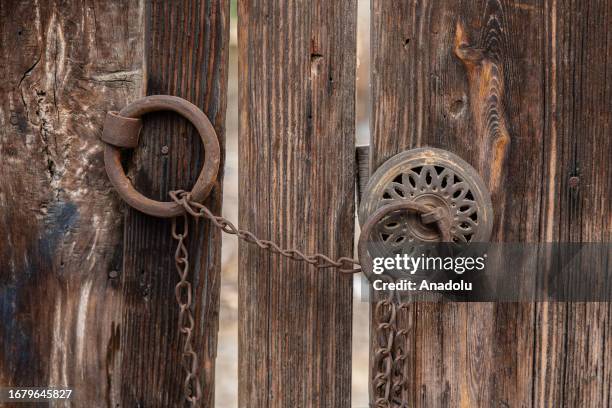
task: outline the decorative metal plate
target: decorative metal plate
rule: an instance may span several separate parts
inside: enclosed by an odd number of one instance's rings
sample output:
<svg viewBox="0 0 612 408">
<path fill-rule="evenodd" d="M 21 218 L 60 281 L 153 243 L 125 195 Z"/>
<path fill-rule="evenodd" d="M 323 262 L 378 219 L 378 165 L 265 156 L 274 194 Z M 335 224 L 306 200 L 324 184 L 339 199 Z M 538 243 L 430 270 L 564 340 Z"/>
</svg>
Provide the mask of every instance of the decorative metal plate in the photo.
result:
<svg viewBox="0 0 612 408">
<path fill-rule="evenodd" d="M 392 157 L 378 168 L 369 180 L 362 197 L 359 212 L 360 225 L 364 224 L 367 219 L 377 208 L 397 200 L 408 200 L 427 205 L 432 208 L 441 208 L 448 213 L 451 223 L 451 232 L 452 240 L 457 243 L 488 242 L 492 231 L 493 213 L 489 192 L 480 176 L 472 166 L 454 154 L 444 150 L 426 147 L 403 152 Z M 413 242 L 434 242 L 439 240 L 439 233 L 434 226 L 423 224 L 419 215 L 408 213 L 395 213 L 382 220 L 376 233 L 380 234 L 379 239 L 392 246 Z"/>
</svg>

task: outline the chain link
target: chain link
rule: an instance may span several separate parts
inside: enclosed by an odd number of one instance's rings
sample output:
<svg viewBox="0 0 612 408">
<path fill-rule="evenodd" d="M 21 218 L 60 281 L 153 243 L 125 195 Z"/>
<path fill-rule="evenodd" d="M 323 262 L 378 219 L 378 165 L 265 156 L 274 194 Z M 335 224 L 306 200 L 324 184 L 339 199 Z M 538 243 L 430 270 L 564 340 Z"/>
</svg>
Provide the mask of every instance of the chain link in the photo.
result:
<svg viewBox="0 0 612 408">
<path fill-rule="evenodd" d="M 181 361 L 186 374 L 184 385 L 185 398 L 195 407 L 201 396 L 201 389 L 198 371 L 198 357 L 192 347 L 194 320 L 191 310 L 192 298 L 192 287 L 188 279 L 189 267 L 188 254 L 185 242 L 188 232 L 187 214 L 197 218 L 207 219 L 217 228 L 228 234 L 235 235 L 240 239 L 276 254 L 312 265 L 319 269 L 328 268 L 337 268 L 340 273 L 351 274 L 361 272 L 361 267 L 358 261 L 347 257 L 341 257 L 335 260 L 321 253 L 317 253 L 309 255 L 295 249 L 284 249 L 274 242 L 258 238 L 251 232 L 238 228 L 226 218 L 214 215 L 206 206 L 191 200 L 189 193 L 182 190 L 169 192 L 172 200 L 185 209 L 185 213 L 182 217 L 183 223 L 183 231 L 179 233 L 177 229 L 177 217 L 172 220 L 172 236 L 178 242 L 175 254 L 175 261 L 180 280 L 175 289 L 176 299 L 179 306 L 179 330 L 184 336 L 184 343 Z M 408 380 L 406 376 L 407 342 L 407 330 L 403 329 L 398 330 L 397 315 L 399 311 L 407 307 L 407 304 L 398 302 L 391 293 L 377 302 L 375 308 L 375 325 L 376 345 L 374 352 L 372 379 L 372 392 L 375 408 L 408 408 Z M 393 279 L 381 275 L 382 279 Z"/>
<path fill-rule="evenodd" d="M 373 323 L 375 339 L 374 354 L 371 376 L 371 393 L 373 400 L 373 408 L 409 408 L 409 381 L 406 361 L 409 355 L 408 350 L 408 330 L 402 327 L 399 317 L 402 311 L 408 310 L 410 304 L 402 301 L 391 291 L 377 293 L 378 298 L 374 310 Z M 386 275 L 380 275 L 376 278 L 390 283 L 397 283 L 393 277 Z M 424 224 L 430 224 L 438 221 L 433 216 L 423 219 Z"/>
<path fill-rule="evenodd" d="M 342 257 L 334 260 L 323 254 L 319 253 L 307 255 L 297 249 L 284 249 L 272 241 L 260 239 L 251 232 L 237 228 L 226 218 L 214 215 L 207 207 L 190 199 L 189 193 L 182 190 L 169 192 L 171 199 L 185 209 L 185 214 L 172 220 L 172 236 L 177 242 L 175 254 L 175 264 L 179 277 L 179 281 L 175 288 L 175 297 L 179 307 L 178 324 L 179 332 L 183 334 L 184 340 L 181 360 L 185 373 L 183 389 L 186 400 L 193 406 L 197 406 L 202 394 L 199 373 L 198 357 L 193 348 L 193 333 L 195 322 L 191 309 L 193 296 L 192 285 L 188 280 L 189 268 L 188 250 L 185 243 L 188 233 L 188 223 L 187 214 L 197 218 L 204 218 L 210 220 L 213 225 L 228 234 L 235 235 L 246 242 L 257 245 L 258 247 L 294 260 L 305 262 L 319 269 L 328 268 L 337 268 L 341 273 L 352 274 L 362 271 L 358 261 L 347 257 Z M 180 217 L 182 221 L 182 230 L 180 233 L 177 224 Z M 389 362 L 389 373 L 391 369 L 391 362 Z"/>
<path fill-rule="evenodd" d="M 337 268 L 340 273 L 351 274 L 361 272 L 361 267 L 358 261 L 354 259 L 346 257 L 341 257 L 334 260 L 323 254 L 319 253 L 308 255 L 296 249 L 284 249 L 274 242 L 256 237 L 253 233 L 236 227 L 227 219 L 221 216 L 216 216 L 205 206 L 201 204 L 190 200 L 189 194 L 183 190 L 171 191 L 170 196 L 175 202 L 183 207 L 187 213 L 197 218 L 204 218 L 210 220 L 214 226 L 228 234 L 235 235 L 240 239 L 246 242 L 256 245 L 260 248 L 285 257 L 291 259 L 304 262 L 314 266 L 318 269 L 331 268 Z"/>
<path fill-rule="evenodd" d="M 175 296 L 179 308 L 178 321 L 178 331 L 183 334 L 184 341 L 181 356 L 181 363 L 185 372 L 185 378 L 183 386 L 184 395 L 191 406 L 197 406 L 198 402 L 201 398 L 201 387 L 200 383 L 198 357 L 196 353 L 193 349 L 193 333 L 195 326 L 195 322 L 191 308 L 193 297 L 192 284 L 188 281 L 189 267 L 188 251 L 184 241 L 188 235 L 188 223 L 187 216 L 183 215 L 172 219 L 172 236 L 177 242 L 176 250 L 174 255 L 176 269 L 180 278 L 178 283 L 175 287 Z M 177 231 L 178 218 L 182 218 L 182 232 Z"/>
<path fill-rule="evenodd" d="M 385 297 L 377 301 L 375 306 L 374 321 L 376 340 L 372 370 L 372 382 L 373 408 L 408 408 L 409 392 L 408 388 L 409 384 L 406 369 L 406 360 L 408 356 L 408 330 L 399 328 L 398 316 L 400 312 L 408 307 L 408 303 L 399 302 L 392 293 L 388 292 Z M 381 279 L 386 280 L 390 283 L 395 282 L 393 278 L 381 275 Z"/>
<path fill-rule="evenodd" d="M 391 408 L 391 402 L 390 400 L 392 381 L 391 381 L 394 359 L 392 354 L 396 329 L 396 306 L 392 295 L 389 293 L 386 298 L 382 299 L 377 302 L 374 310 L 376 345 L 374 352 L 372 379 L 372 392 L 374 407 L 379 408 Z"/>
<path fill-rule="evenodd" d="M 408 330 L 404 329 L 398 329 L 394 337 L 394 342 L 392 350 L 393 357 L 391 395 L 391 400 L 395 402 L 397 408 L 408 408 L 408 384 L 406 361 L 408 357 Z M 400 303 L 397 309 L 397 316 L 399 316 L 401 311 L 407 309 L 408 303 Z M 396 322 L 396 329 L 401 325 Z"/>
</svg>

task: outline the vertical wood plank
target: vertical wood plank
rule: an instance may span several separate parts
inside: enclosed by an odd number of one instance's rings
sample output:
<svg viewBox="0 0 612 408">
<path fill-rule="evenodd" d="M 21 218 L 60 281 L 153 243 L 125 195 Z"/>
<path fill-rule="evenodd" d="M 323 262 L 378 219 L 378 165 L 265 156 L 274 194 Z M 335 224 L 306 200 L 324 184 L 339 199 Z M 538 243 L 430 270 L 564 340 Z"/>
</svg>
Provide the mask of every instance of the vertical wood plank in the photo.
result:
<svg viewBox="0 0 612 408">
<path fill-rule="evenodd" d="M 484 176 L 492 192 L 496 219 L 493 240 L 500 242 L 611 242 L 612 225 L 610 170 L 612 110 L 608 101 L 611 90 L 611 71 L 606 57 L 612 53 L 609 29 L 612 18 L 612 2 L 538 1 L 418 2 L 396 6 L 381 0 L 373 2 L 372 14 L 373 86 L 373 169 L 398 151 L 425 144 L 446 148 L 466 158 Z M 413 406 L 610 406 L 612 383 L 610 304 L 601 303 L 541 303 L 537 304 L 414 304 L 404 322 L 412 331 L 410 365 Z"/>
<path fill-rule="evenodd" d="M 260 237 L 274 240 L 284 247 L 299 248 L 311 253 L 322 252 L 334 257 L 350 255 L 353 249 L 354 203 L 354 118 L 356 1 L 292 1 L 268 0 L 257 2 L 241 0 L 239 4 L 240 188 L 240 225 Z M 239 407 L 350 407 L 351 369 L 352 279 L 331 270 L 316 270 L 310 266 L 271 255 L 252 245 L 241 243 L 239 281 Z"/>
<path fill-rule="evenodd" d="M 610 160 L 612 153 L 612 108 L 610 102 L 612 91 L 612 71 L 609 62 L 612 51 L 612 35 L 609 28 L 612 23 L 612 1 L 580 2 L 548 0 L 546 4 L 546 86 L 548 103 L 544 120 L 546 132 L 543 203 L 541 240 L 547 242 L 597 242 L 610 243 L 612 239 L 612 190 Z M 612 306 L 608 303 L 559 303 L 537 305 L 536 348 L 534 406 L 610 406 L 612 402 Z"/>
<path fill-rule="evenodd" d="M 125 303 L 119 349 L 122 354 L 120 372 L 123 379 L 117 403 L 123 406 L 181 406 L 186 403 L 183 392 L 184 372 L 180 362 L 181 338 L 178 331 L 177 310 L 174 290 L 178 277 L 173 263 L 174 241 L 170 234 L 170 222 L 148 216 L 128 208 L 125 220 L 124 269 L 122 273 L 122 287 Z M 187 0 L 172 2 L 152 0 L 145 3 L 145 94 L 171 94 L 191 101 L 205 112 L 215 127 L 223 152 L 229 30 L 229 0 Z M 168 192 L 177 189 L 190 190 L 199 174 L 204 158 L 200 137 L 192 126 L 173 112 L 145 116 L 141 143 L 129 165 L 131 177 L 137 189 L 147 196 L 160 201 L 168 201 Z M 220 269 L 220 233 L 207 222 L 190 221 L 189 248 L 191 272 L 189 280 L 193 283 L 196 327 L 193 345 L 199 356 L 203 391 L 202 406 L 214 406 L 214 365 L 218 325 Z M 205 203 L 214 213 L 220 213 L 223 158 L 217 183 Z"/>
<path fill-rule="evenodd" d="M 382 0 L 372 2 L 372 91 L 372 171 L 391 156 L 403 150 L 426 145 L 447 149 L 464 158 L 480 172 L 491 191 L 496 220 L 492 241 L 533 242 L 539 239 L 542 182 L 539 177 L 543 155 L 543 112 L 544 106 L 542 59 L 543 5 L 540 1 L 519 2 L 490 0 L 450 2 L 404 2 L 400 5 Z M 402 318 L 411 335 L 408 368 L 412 400 L 410 406 L 530 406 L 532 397 L 533 335 L 534 306 L 527 304 L 449 304 L 413 304 Z"/>
<path fill-rule="evenodd" d="M 1 2 L 3 60 L 12 62 L 0 67 L 3 95 L 1 140 L 3 177 L 1 183 L 2 228 L 10 239 L 0 244 L 2 271 L 0 304 L 3 327 L 0 344 L 0 381 L 7 385 L 70 386 L 76 389 L 75 405 L 173 405 L 181 400 L 176 329 L 176 307 L 172 301 L 175 274 L 169 262 L 171 251 L 167 225 L 132 212 L 127 216 L 125 269 L 122 269 L 122 219 L 119 203 L 104 174 L 100 143 L 97 139 L 106 110 L 119 108 L 141 95 L 143 72 L 143 21 L 147 19 L 147 87 L 150 93 L 170 92 L 192 100 L 207 112 L 222 139 L 224 119 L 228 20 L 228 2 L 147 3 L 127 1 L 105 2 Z M 202 153 L 191 129 L 175 117 L 148 120 L 143 143 L 129 167 L 139 190 L 165 200 L 167 189 L 190 186 L 201 165 Z M 199 304 L 196 316 L 205 382 L 205 404 L 211 405 L 218 303 L 219 241 L 203 224 L 191 236 Z M 220 192 L 218 188 L 208 204 L 219 212 Z M 162 144 L 171 147 L 168 156 L 159 157 Z M 14 52 L 17 43 L 24 52 Z"/>
<path fill-rule="evenodd" d="M 63 386 L 75 389 L 74 406 L 112 406 L 116 362 L 121 358 L 117 345 L 121 331 L 120 323 L 123 298 L 117 274 L 122 264 L 122 219 L 118 197 L 113 193 L 104 171 L 102 145 L 98 138 L 106 111 L 123 106 L 137 97 L 142 85 L 142 2 L 132 0 L 71 2 L 61 1 L 22 1 L 2 0 L 0 4 L 0 114 L 0 252 L 0 383 L 4 386 Z"/>
</svg>

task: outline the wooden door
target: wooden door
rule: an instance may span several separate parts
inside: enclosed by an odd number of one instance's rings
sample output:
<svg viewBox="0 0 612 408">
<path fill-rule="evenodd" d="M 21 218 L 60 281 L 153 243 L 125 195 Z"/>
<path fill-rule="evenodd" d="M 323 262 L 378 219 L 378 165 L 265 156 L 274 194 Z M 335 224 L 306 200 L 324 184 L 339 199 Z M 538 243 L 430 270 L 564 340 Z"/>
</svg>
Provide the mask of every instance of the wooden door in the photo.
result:
<svg viewBox="0 0 612 408">
<path fill-rule="evenodd" d="M 210 117 L 223 150 L 229 27 L 229 0 L 66 1 L 0 0 L 0 277 L 0 386 L 51 386 L 75 388 L 73 406 L 183 406 L 183 375 L 174 291 L 177 280 L 169 222 L 144 215 L 124 205 L 107 180 L 99 138 L 105 113 L 148 94 L 172 94 L 191 100 Z M 371 172 L 397 152 L 420 146 L 439 147 L 460 155 L 479 171 L 491 192 L 495 215 L 493 242 L 610 242 L 612 238 L 611 184 L 612 94 L 612 0 L 511 0 L 405 1 L 371 0 Z M 356 0 L 239 0 L 240 162 L 240 226 L 286 247 L 338 257 L 352 254 L 354 236 Z M 398 318 L 408 333 L 406 375 L 410 407 L 609 407 L 612 400 L 612 306 L 608 303 L 411 303 Z M 351 407 L 352 279 L 333 270 L 319 270 L 242 243 L 240 248 L 239 407 Z M 166 200 L 170 189 L 190 189 L 205 157 L 193 128 L 174 114 L 147 115 L 139 149 L 123 158 L 135 187 L 153 199 Z M 199 352 L 203 386 L 202 406 L 213 406 L 220 281 L 220 236 L 207 221 L 190 221 L 189 248 L 195 292 L 195 347 Z M 206 205 L 217 214 L 221 208 L 222 170 Z"/>
<path fill-rule="evenodd" d="M 57 1 L 0 1 L 0 87 L 3 96 L 0 108 L 0 301 L 0 383 L 4 386 L 53 386 L 74 388 L 73 406 L 181 406 L 183 378 L 174 289 L 178 278 L 173 264 L 174 243 L 170 235 L 170 221 L 149 217 L 127 207 L 114 192 L 104 171 L 103 146 L 99 138 L 106 111 L 119 109 L 143 95 L 164 93 L 180 96 L 193 102 L 209 116 L 223 147 L 230 2 L 221 0 L 147 1 Z M 125 157 L 127 171 L 138 190 L 154 199 L 167 201 L 169 189 L 190 189 L 204 160 L 200 140 L 193 128 L 175 114 L 146 115 L 141 144 L 133 155 Z M 220 252 L 219 232 L 205 222 L 191 224 L 189 247 L 195 292 L 196 340 L 203 381 L 203 406 L 212 406 L 219 302 Z M 221 171 L 216 188 L 205 204 L 218 213 L 221 205 Z"/>
<path fill-rule="evenodd" d="M 397 152 L 419 146 L 435 146 L 454 152 L 472 164 L 484 178 L 492 194 L 495 220 L 492 242 L 610 242 L 612 235 L 610 160 L 612 156 L 612 83 L 610 27 L 612 23 L 612 1 L 414 1 L 396 2 L 372 0 L 372 62 L 371 171 Z M 409 334 L 407 369 L 411 407 L 561 407 L 610 407 L 612 388 L 611 306 L 607 303 L 413 303 L 400 318 Z"/>
</svg>

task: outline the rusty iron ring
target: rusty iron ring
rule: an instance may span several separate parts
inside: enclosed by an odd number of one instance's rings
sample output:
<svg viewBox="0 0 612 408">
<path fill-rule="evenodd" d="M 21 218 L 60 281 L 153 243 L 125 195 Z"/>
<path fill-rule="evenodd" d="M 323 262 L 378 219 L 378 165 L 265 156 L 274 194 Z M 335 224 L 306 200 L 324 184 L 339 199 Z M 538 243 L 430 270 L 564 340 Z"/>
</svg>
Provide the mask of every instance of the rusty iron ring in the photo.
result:
<svg viewBox="0 0 612 408">
<path fill-rule="evenodd" d="M 190 195 L 192 201 L 203 202 L 213 188 L 219 168 L 220 158 L 220 148 L 216 132 L 206 115 L 195 105 L 181 98 L 167 95 L 155 95 L 142 98 L 126 106 L 118 113 L 108 113 L 117 117 L 134 120 L 145 114 L 160 111 L 172 111 L 181 115 L 193 124 L 201 137 L 205 153 L 204 164 Z M 136 190 L 126 175 L 121 163 L 121 151 L 119 147 L 106 142 L 104 157 L 106 171 L 111 182 L 124 201 L 134 208 L 149 215 L 164 218 L 168 218 L 178 216 L 184 212 L 184 208 L 175 202 L 161 202 L 148 198 Z"/>
<path fill-rule="evenodd" d="M 358 243 L 358 254 L 363 273 L 370 280 L 372 273 L 372 260 L 369 255 L 367 246 L 371 233 L 384 217 L 393 212 L 398 211 L 411 211 L 420 214 L 425 223 L 432 223 L 436 225 L 440 235 L 440 242 L 452 242 L 452 238 L 450 230 L 451 224 L 449 219 L 436 209 L 417 202 L 405 200 L 399 200 L 396 202 L 385 205 L 379 208 L 367 219 L 362 228 Z"/>
</svg>

